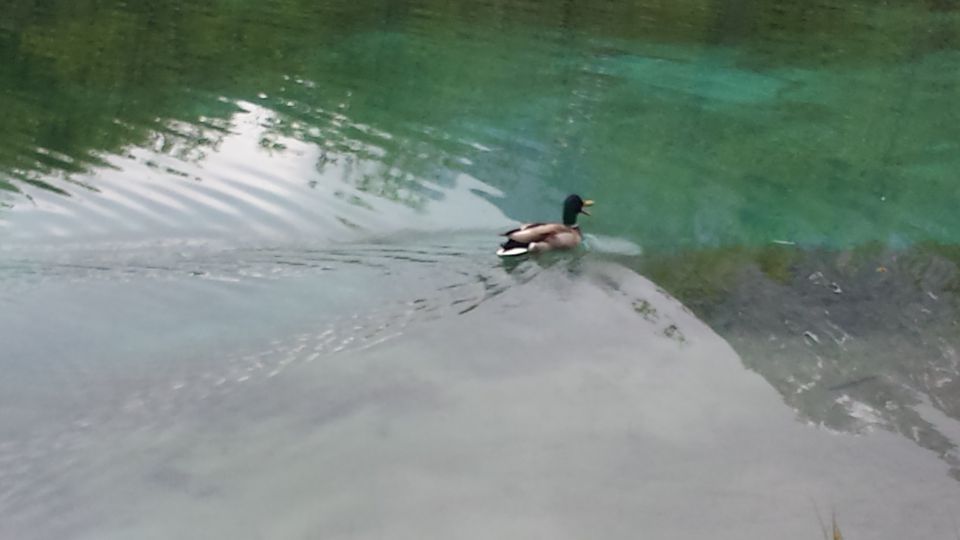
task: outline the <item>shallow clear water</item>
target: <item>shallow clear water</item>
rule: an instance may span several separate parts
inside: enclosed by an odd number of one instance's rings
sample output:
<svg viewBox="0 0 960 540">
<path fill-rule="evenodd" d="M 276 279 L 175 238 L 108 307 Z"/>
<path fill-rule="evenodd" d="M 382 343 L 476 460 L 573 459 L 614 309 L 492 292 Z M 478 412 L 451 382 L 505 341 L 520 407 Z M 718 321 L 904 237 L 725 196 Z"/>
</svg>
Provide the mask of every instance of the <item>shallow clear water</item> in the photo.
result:
<svg viewBox="0 0 960 540">
<path fill-rule="evenodd" d="M 879 4 L 490 2 L 213 2 L 15 2 L 0 20 L 0 370 L 0 538 L 314 538 L 534 537 L 815 538 L 833 513 L 847 536 L 864 538 L 953 537 L 960 498 L 960 338 L 960 219 L 955 211 L 960 159 L 960 15 L 949 2 Z M 571 191 L 598 200 L 592 217 L 582 219 L 588 245 L 577 253 L 505 265 L 493 255 L 498 232 L 520 221 L 559 218 L 559 202 Z"/>
</svg>

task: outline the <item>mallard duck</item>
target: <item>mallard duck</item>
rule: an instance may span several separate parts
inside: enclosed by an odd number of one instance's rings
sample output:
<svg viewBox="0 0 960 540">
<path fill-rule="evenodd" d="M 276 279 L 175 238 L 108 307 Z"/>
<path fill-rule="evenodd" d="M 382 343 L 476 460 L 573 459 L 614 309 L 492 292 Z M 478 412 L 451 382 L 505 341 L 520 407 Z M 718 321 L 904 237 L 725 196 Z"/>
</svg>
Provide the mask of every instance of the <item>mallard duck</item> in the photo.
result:
<svg viewBox="0 0 960 540">
<path fill-rule="evenodd" d="M 591 215 L 583 208 L 593 205 L 593 201 L 582 199 L 579 195 L 573 194 L 565 199 L 563 206 L 563 223 L 537 223 L 527 224 L 502 234 L 508 238 L 497 252 L 497 256 L 506 257 L 515 256 L 557 249 L 570 249 L 578 246 L 582 240 L 582 234 L 577 223 L 578 214 Z"/>
</svg>

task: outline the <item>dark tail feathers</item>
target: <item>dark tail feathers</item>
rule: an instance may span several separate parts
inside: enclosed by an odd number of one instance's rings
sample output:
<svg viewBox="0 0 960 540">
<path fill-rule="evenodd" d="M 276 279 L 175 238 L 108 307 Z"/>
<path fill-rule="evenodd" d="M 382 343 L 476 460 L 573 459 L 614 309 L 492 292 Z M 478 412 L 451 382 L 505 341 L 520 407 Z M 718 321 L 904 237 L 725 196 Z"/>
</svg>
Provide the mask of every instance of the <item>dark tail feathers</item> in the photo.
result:
<svg viewBox="0 0 960 540">
<path fill-rule="evenodd" d="M 524 248 L 524 249 L 528 248 L 529 244 L 527 243 L 518 242 L 512 239 L 508 239 L 507 241 L 501 244 L 501 247 L 506 250 L 518 248 Z"/>
</svg>

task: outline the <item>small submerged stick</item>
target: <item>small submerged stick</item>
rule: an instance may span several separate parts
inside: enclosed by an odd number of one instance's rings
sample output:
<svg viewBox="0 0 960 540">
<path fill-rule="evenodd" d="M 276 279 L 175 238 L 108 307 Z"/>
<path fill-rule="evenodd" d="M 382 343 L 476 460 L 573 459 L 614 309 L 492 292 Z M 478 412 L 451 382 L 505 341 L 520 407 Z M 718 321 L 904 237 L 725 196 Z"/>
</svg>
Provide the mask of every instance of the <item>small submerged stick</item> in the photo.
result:
<svg viewBox="0 0 960 540">
<path fill-rule="evenodd" d="M 832 512 L 831 517 L 831 531 L 828 532 L 826 525 L 819 511 L 819 509 L 815 501 L 811 497 L 811 503 L 813 504 L 817 519 L 819 523 L 824 540 L 843 540 L 842 533 L 837 523 L 836 519 L 835 512 Z"/>
<path fill-rule="evenodd" d="M 841 532 L 836 522 L 835 514 L 832 514 L 832 528 L 833 540 L 843 540 Z"/>
</svg>

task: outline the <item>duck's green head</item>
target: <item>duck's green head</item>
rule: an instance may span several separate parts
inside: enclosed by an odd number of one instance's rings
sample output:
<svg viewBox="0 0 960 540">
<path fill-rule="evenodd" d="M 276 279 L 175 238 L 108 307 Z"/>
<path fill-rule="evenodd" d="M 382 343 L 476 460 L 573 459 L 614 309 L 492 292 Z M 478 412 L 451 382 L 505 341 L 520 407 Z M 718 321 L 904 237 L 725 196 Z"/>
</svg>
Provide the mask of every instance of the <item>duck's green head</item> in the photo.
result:
<svg viewBox="0 0 960 540">
<path fill-rule="evenodd" d="M 590 213 L 583 208 L 594 205 L 592 200 L 584 200 L 579 195 L 573 194 L 567 197 L 563 206 L 563 223 L 570 226 L 575 225 L 577 220 L 577 215 L 580 214 L 590 215 Z"/>
</svg>

